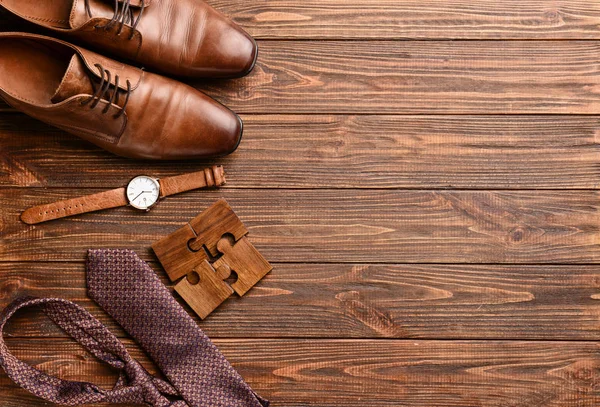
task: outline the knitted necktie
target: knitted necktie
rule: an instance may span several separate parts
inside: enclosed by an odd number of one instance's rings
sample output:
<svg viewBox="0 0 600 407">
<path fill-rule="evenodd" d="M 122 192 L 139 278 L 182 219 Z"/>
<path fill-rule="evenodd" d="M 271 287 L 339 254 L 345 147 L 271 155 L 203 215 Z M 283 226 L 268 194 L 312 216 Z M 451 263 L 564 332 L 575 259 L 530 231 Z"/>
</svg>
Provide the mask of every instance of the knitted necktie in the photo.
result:
<svg viewBox="0 0 600 407">
<path fill-rule="evenodd" d="M 77 405 L 100 402 L 145 404 L 155 407 L 267 407 L 269 403 L 255 394 L 188 314 L 177 302 L 148 265 L 133 252 L 126 250 L 95 250 L 88 253 L 88 291 L 90 296 L 115 319 L 133 337 L 155 362 L 168 380 L 161 380 L 149 374 L 137 361 L 133 360 L 121 342 L 84 309 L 66 300 L 25 298 L 14 302 L 0 315 L 0 363 L 9 377 L 19 385 L 39 397 L 51 402 L 63 405 Z M 16 359 L 9 351 L 2 338 L 2 331 L 6 323 L 18 309 L 38 306 L 59 326 L 99 359 L 118 369 L 121 375 L 113 390 L 104 390 L 92 384 L 66 381 L 48 375 Z"/>
<path fill-rule="evenodd" d="M 151 268 L 131 250 L 90 250 L 88 254 L 87 271 L 88 294 L 129 333 L 148 354 L 188 404 L 192 407 L 257 407 L 268 406 L 268 402 L 258 397 L 244 381 L 210 340 L 199 328 L 197 324 L 173 297 Z"/>
<path fill-rule="evenodd" d="M 16 300 L 5 309 L 0 317 L 0 364 L 11 380 L 33 394 L 50 402 L 62 405 L 74 406 L 84 404 L 102 402 L 144 404 L 156 407 L 187 407 L 193 405 L 181 400 L 171 402 L 167 396 L 174 400 L 179 392 L 168 383 L 151 375 L 136 361 L 132 358 L 123 345 L 107 328 L 85 310 L 74 303 L 62 299 L 50 298 L 43 299 L 27 297 Z M 49 375 L 17 359 L 8 349 L 4 341 L 2 333 L 7 322 L 19 309 L 32 307 L 41 308 L 48 317 L 100 360 L 119 370 L 119 379 L 112 390 L 104 390 L 91 383 L 67 381 Z"/>
</svg>

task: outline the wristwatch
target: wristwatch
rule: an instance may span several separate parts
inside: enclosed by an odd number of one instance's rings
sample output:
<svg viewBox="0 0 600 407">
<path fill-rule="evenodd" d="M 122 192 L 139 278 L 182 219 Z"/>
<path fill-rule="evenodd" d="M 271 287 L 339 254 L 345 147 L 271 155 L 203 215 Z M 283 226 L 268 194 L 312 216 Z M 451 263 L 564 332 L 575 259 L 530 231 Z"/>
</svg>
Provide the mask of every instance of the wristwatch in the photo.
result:
<svg viewBox="0 0 600 407">
<path fill-rule="evenodd" d="M 34 207 L 28 209 L 21 214 L 21 220 L 27 224 L 35 224 L 70 216 L 96 211 L 124 206 L 130 206 L 138 210 L 149 211 L 161 198 L 187 191 L 201 188 L 222 186 L 226 183 L 223 166 L 213 166 L 202 171 L 160 179 L 151 176 L 141 175 L 134 178 L 124 187 L 91 195 L 71 199 Z"/>
</svg>

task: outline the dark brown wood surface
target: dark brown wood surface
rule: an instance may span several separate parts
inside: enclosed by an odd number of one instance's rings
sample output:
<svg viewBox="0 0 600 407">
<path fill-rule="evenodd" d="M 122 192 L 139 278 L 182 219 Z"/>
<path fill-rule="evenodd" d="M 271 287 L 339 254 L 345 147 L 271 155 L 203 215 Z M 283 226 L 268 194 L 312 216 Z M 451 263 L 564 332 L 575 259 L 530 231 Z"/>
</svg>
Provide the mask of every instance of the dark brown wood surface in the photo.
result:
<svg viewBox="0 0 600 407">
<path fill-rule="evenodd" d="M 239 113 L 252 114 L 280 113 L 295 114 L 316 114 L 324 112 L 346 114 L 507 114 L 592 114 L 600 111 L 600 78 L 597 73 L 600 44 L 595 41 L 358 41 L 330 41 L 283 40 L 279 41 L 259 41 L 261 56 L 252 75 L 236 80 L 194 83 L 196 87 L 205 91 Z"/>
<path fill-rule="evenodd" d="M 149 363 L 123 331 L 86 296 L 84 259 L 87 248 L 120 247 L 135 249 L 170 284 L 149 247 L 224 196 L 249 229 L 249 238 L 275 267 L 244 299 L 232 298 L 200 324 L 254 388 L 277 406 L 362 407 L 579 407 L 600 405 L 600 2 L 587 0 L 526 1 L 344 0 L 210 0 L 257 37 L 261 51 L 256 71 L 240 80 L 192 83 L 240 113 L 245 122 L 245 137 L 238 151 L 225 159 L 204 162 L 156 163 L 120 159 L 76 138 L 27 117 L 0 103 L 0 308 L 22 294 L 67 298 L 83 305 L 127 342 L 135 356 Z M 124 208 L 31 226 L 20 223 L 17 216 L 27 207 L 124 185 L 132 176 L 144 173 L 165 177 L 198 170 L 212 164 L 224 164 L 229 184 L 220 191 L 196 191 L 168 198 L 147 215 Z M 37 313 L 23 313 L 6 329 L 10 347 L 18 356 L 57 376 L 111 386 L 115 373 L 101 365 Z M 48 405 L 16 387 L 0 373 L 0 407 Z M 32 29 L 0 11 L 0 30 Z"/>
<path fill-rule="evenodd" d="M 246 338 L 251 331 L 253 338 L 295 337 L 328 339 L 387 338 L 451 339 L 594 340 L 598 338 L 598 306 L 600 290 L 596 266 L 552 265 L 404 265 L 275 263 L 273 271 L 242 299 L 231 298 L 207 319 L 199 323 L 211 337 Z M 84 263 L 8 262 L 0 264 L 0 272 L 3 277 L 1 306 L 5 305 L 19 295 L 48 296 L 72 299 L 85 307 L 120 336 L 124 335 L 113 322 L 86 297 Z M 25 313 L 6 331 L 13 336 L 54 337 L 60 331 L 51 324 L 40 324 Z M 167 285 L 169 280 L 156 262 L 151 264 Z M 270 309 L 279 312 L 265 312 L 265 305 Z"/>
<path fill-rule="evenodd" d="M 435 0 L 307 0 L 300 2 L 293 0 L 255 0 L 251 2 L 241 2 L 237 0 L 211 0 L 210 4 L 232 18 L 258 39 L 398 39 L 563 39 L 599 39 L 600 7 L 596 2 L 587 0 L 530 0 L 524 3 L 511 0 L 498 0 L 491 2 L 475 2 L 468 0 L 439 1 Z M 7 29 L 20 29 L 20 24 L 13 20 L 7 20 Z"/>
<path fill-rule="evenodd" d="M 228 187 L 242 188 L 363 189 L 597 189 L 600 184 L 600 116 L 418 116 L 326 115 L 245 115 L 245 134 L 242 148 L 233 154 L 218 161 L 227 167 Z M 127 181 L 141 166 L 164 177 L 202 169 L 205 163 L 141 163 L 111 155 L 75 137 L 49 127 L 20 114 L 5 113 L 0 124 L 0 185 L 20 187 L 72 187 L 111 188 Z"/>
<path fill-rule="evenodd" d="M 5 188 L 0 193 L 2 230 L 0 256 L 9 261 L 83 261 L 88 247 L 116 247 L 136 249 L 145 259 L 152 260 L 150 245 L 180 227 L 219 198 L 225 197 L 249 229 L 251 240 L 268 260 L 276 262 L 322 262 L 414 263 L 600 263 L 599 191 L 435 191 L 325 189 L 317 190 L 277 189 L 266 192 L 260 189 L 241 190 L 233 188 L 216 191 L 196 191 L 164 200 L 151 212 L 141 214 L 128 207 L 63 219 L 36 226 L 27 226 L 18 221 L 20 210 L 41 202 L 52 202 L 76 194 L 88 194 L 97 190 L 84 188 Z"/>
<path fill-rule="evenodd" d="M 505 406 L 543 406 L 556 407 L 597 405 L 597 383 L 593 373 L 599 368 L 596 344 L 588 342 L 539 342 L 469 341 L 345 340 L 221 339 L 215 342 L 243 376 L 251 382 L 257 392 L 271 395 L 279 406 L 299 406 L 372 407 L 403 406 L 428 407 L 434 405 L 454 407 Z M 72 380 L 93 380 L 107 389 L 116 380 L 115 372 L 101 365 L 80 348 L 61 339 L 35 339 L 24 341 L 15 339 L 8 342 L 16 355 L 53 373 Z M 41 406 L 40 402 L 24 392 L 14 392 L 8 379 L 3 376 L 0 380 L 0 397 L 5 407 Z M 148 364 L 146 358 L 132 346 L 133 355 Z"/>
</svg>

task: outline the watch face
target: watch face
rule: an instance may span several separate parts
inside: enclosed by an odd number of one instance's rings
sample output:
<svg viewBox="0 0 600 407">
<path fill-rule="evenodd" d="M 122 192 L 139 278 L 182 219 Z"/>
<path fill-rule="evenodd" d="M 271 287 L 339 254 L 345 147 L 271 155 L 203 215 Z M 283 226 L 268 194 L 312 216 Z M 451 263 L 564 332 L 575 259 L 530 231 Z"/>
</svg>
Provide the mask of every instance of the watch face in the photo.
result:
<svg viewBox="0 0 600 407">
<path fill-rule="evenodd" d="M 147 210 L 151 207 L 158 201 L 160 186 L 157 180 L 148 176 L 138 176 L 131 180 L 126 189 L 126 196 L 131 206 L 138 209 Z"/>
</svg>

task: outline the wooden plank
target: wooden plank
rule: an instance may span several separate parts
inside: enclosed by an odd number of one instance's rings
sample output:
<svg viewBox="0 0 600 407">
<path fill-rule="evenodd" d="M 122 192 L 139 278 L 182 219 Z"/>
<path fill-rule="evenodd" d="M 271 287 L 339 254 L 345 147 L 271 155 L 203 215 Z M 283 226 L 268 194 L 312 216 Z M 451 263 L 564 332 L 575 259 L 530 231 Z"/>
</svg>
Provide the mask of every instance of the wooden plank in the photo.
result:
<svg viewBox="0 0 600 407">
<path fill-rule="evenodd" d="M 596 72 L 600 56 L 600 42 L 554 41 L 537 42 L 523 41 L 493 42 L 485 41 L 427 42 L 413 41 L 355 42 L 351 41 L 331 42 L 278 41 L 261 43 L 262 52 L 255 72 L 247 78 L 231 81 L 217 81 L 197 85 L 236 111 L 242 113 L 334 113 L 385 114 L 536 114 L 596 114 L 600 112 L 600 79 Z"/>
<path fill-rule="evenodd" d="M 372 340 L 368 341 L 268 340 L 220 340 L 215 342 L 254 390 L 278 406 L 363 407 L 421 406 L 426 407 L 540 406 L 549 407 L 573 407 L 597 405 L 600 401 L 598 386 L 600 361 L 596 343 L 569 342 L 393 341 Z M 70 380 L 92 381 L 109 388 L 116 379 L 116 373 L 107 369 L 74 344 L 59 339 L 43 340 L 11 340 L 8 345 L 18 357 L 48 372 Z M 4 407 L 42 406 L 42 401 L 17 388 L 2 374 L 0 378 L 0 395 Z M 133 356 L 145 361 L 144 357 L 129 343 Z"/>
<path fill-rule="evenodd" d="M 286 39 L 335 39 L 339 38 L 354 39 L 379 38 L 400 39 L 600 39 L 600 4 L 585 0 L 563 0 L 553 1 L 535 0 L 524 2 L 505 0 L 482 2 L 470 0 L 439 1 L 430 0 L 308 0 L 300 2 L 289 0 L 260 0 L 241 3 L 235 0 L 209 0 L 212 5 L 233 18 L 257 38 Z"/>
<path fill-rule="evenodd" d="M 258 0 L 250 2 L 242 2 L 235 0 L 208 0 L 210 4 L 232 18 L 257 38 L 262 39 L 488 39 L 600 39 L 600 5 L 594 1 L 584 0 L 559 0 L 550 2 L 543 0 L 533 0 L 526 2 L 516 2 L 512 0 L 502 0 L 491 2 L 478 2 L 471 0 L 455 0 L 449 3 L 432 0 L 306 0 L 300 3 L 292 0 Z M 0 11 L 0 23 L 5 30 L 23 29 L 19 21 Z"/>
<path fill-rule="evenodd" d="M 205 320 L 197 323 L 213 338 L 275 337 L 300 338 L 372 338 L 578 340 L 599 340 L 598 317 L 600 313 L 600 266 L 541 266 L 373 265 L 317 264 L 275 264 L 275 269 L 242 299 L 231 298 Z M 68 299 L 81 304 L 118 335 L 124 336 L 119 327 L 86 296 L 85 265 L 81 263 L 0 263 L 0 310 L 19 296 L 55 297 Z M 22 311 L 20 319 L 9 326 L 8 335 L 22 337 L 59 335 L 59 329 L 35 313 Z M 166 273 L 154 262 L 153 267 L 167 285 Z"/>
<path fill-rule="evenodd" d="M 249 237 L 266 259 L 273 262 L 416 263 L 597 263 L 600 259 L 600 234 L 598 222 L 599 194 L 592 191 L 518 191 L 514 192 L 342 190 L 251 190 L 195 191 L 166 199 L 148 213 L 137 213 L 133 208 L 119 208 L 31 226 L 21 223 L 18 218 L 22 210 L 35 205 L 97 191 L 86 189 L 6 188 L 0 191 L 0 220 L 0 261 L 82 261 L 88 248 L 119 247 L 135 249 L 148 259 L 153 259 L 149 248 L 151 244 L 180 227 L 222 196 L 226 198 L 250 231 Z"/>
<path fill-rule="evenodd" d="M 121 336 L 125 334 L 85 296 L 83 257 L 87 247 L 132 247 L 152 261 L 149 245 L 191 218 L 223 194 L 250 228 L 252 241 L 277 268 L 243 300 L 232 300 L 201 324 L 256 390 L 280 406 L 443 406 L 447 407 L 590 406 L 600 403 L 598 346 L 597 339 L 599 265 L 547 265 L 551 263 L 598 263 L 598 192 L 599 175 L 598 152 L 600 3 L 587 0 L 476 1 L 395 0 L 259 0 L 244 4 L 231 0 L 208 0 L 258 36 L 262 54 L 256 71 L 246 79 L 193 84 L 244 115 L 247 136 L 238 153 L 222 160 L 230 172 L 230 186 L 219 192 L 193 192 L 164 202 L 150 214 L 133 214 L 125 208 L 32 227 L 18 223 L 18 213 L 31 205 L 120 185 L 141 171 L 166 176 L 200 168 L 204 163 L 146 163 L 121 160 L 0 105 L 0 250 L 0 307 L 22 293 L 71 298 L 88 308 Z M 90 380 L 109 387 L 116 375 L 76 347 L 54 337 L 60 332 L 26 312 L 9 328 L 10 346 L 31 363 L 67 378 Z M 14 387 L 0 372 L 0 405 L 8 407 L 46 405 Z M 494 265 L 417 264 L 412 263 L 507 263 Z M 128 341 L 135 357 L 148 360 Z M 8 28 L 0 14 L 0 31 Z"/>
<path fill-rule="evenodd" d="M 546 41 L 542 42 L 520 41 L 445 41 L 261 41 L 261 53 L 255 71 L 247 78 L 196 83 L 196 87 L 206 91 L 238 113 L 249 114 L 303 113 L 310 114 L 334 113 L 349 114 L 600 114 L 600 77 L 596 73 L 600 58 L 600 41 Z"/>
<path fill-rule="evenodd" d="M 166 177 L 199 170 L 216 162 L 225 165 L 230 188 L 388 188 L 541 189 L 597 189 L 600 184 L 600 116 L 388 116 L 276 115 L 245 116 L 245 137 L 238 151 L 231 156 L 214 161 L 173 163 L 141 162 L 117 157 L 79 139 L 20 114 L 5 114 L 0 117 L 0 186 L 88 187 L 113 188 L 123 185 L 136 174 L 145 173 Z"/>
</svg>

